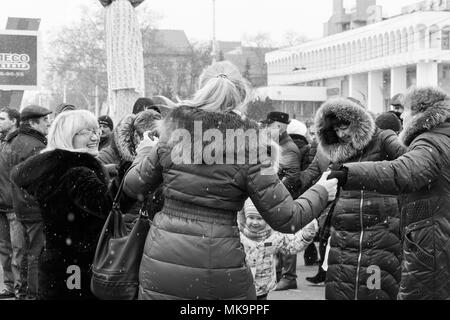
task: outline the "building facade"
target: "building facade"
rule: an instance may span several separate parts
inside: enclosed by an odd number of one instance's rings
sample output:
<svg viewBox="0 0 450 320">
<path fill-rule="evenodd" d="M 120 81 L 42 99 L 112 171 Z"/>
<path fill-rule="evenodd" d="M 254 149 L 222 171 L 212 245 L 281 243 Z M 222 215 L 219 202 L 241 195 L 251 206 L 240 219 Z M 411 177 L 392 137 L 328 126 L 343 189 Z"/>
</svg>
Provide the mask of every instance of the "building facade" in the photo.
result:
<svg viewBox="0 0 450 320">
<path fill-rule="evenodd" d="M 337 96 L 349 96 L 359 100 L 376 114 L 388 110 L 390 98 L 396 94 L 404 92 L 410 85 L 422 85 L 440 86 L 450 94 L 450 11 L 417 10 L 351 30 L 345 31 L 297 46 L 271 52 L 265 55 L 268 68 L 268 86 L 273 87 L 320 87 L 326 91 L 326 98 Z M 287 109 L 292 116 L 303 118 L 299 105 L 306 100 L 299 97 L 297 101 L 291 101 Z M 279 101 L 290 101 L 281 96 Z M 307 114 L 314 114 L 316 110 L 310 110 Z"/>
</svg>

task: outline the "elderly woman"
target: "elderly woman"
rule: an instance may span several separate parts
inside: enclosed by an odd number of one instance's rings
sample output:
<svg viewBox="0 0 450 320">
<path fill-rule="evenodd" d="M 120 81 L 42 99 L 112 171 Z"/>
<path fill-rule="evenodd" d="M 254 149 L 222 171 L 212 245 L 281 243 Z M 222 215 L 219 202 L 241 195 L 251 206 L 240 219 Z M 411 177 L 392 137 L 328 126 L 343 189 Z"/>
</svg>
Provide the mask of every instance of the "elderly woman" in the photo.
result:
<svg viewBox="0 0 450 320">
<path fill-rule="evenodd" d="M 89 299 L 94 297 L 90 292 L 90 269 L 96 247 L 97 240 L 111 206 L 112 201 L 108 191 L 108 179 L 102 166 L 96 159 L 100 137 L 97 119 L 91 112 L 84 110 L 63 112 L 56 117 L 49 130 L 48 145 L 41 154 L 34 156 L 15 168 L 12 173 L 12 180 L 16 187 L 27 196 L 31 195 L 39 203 L 44 224 L 44 231 L 46 239 L 44 250 L 39 260 L 39 299 Z"/>
<path fill-rule="evenodd" d="M 345 165 L 343 170 L 334 172 L 348 190 L 362 189 L 369 193 L 374 190 L 403 195 L 402 202 L 402 230 L 404 234 L 401 282 L 398 298 L 411 300 L 424 299 L 434 300 L 450 298 L 450 97 L 438 87 L 410 88 L 405 97 L 404 113 L 402 114 L 404 129 L 400 136 L 403 142 L 408 148 L 404 155 L 393 161 L 350 163 Z"/>
<path fill-rule="evenodd" d="M 194 127 L 201 126 L 203 132 L 225 137 L 229 129 L 237 134 L 248 129 L 258 131 L 258 125 L 242 116 L 249 97 L 247 84 L 235 66 L 226 61 L 215 64 L 205 70 L 200 79 L 200 88 L 192 99 L 184 102 L 161 122 L 160 140 L 156 147 L 142 148 L 132 168 L 125 178 L 124 191 L 130 196 L 137 197 L 150 191 L 162 184 L 165 201 L 163 209 L 156 214 L 148 236 L 140 268 L 140 279 L 139 299 L 257 299 L 252 274 L 245 261 L 245 253 L 240 241 L 236 214 L 241 210 L 246 199 L 250 197 L 261 215 L 274 230 L 286 233 L 295 233 L 319 215 L 336 193 L 336 179 L 327 181 L 325 176 L 295 202 L 276 175 L 276 170 L 264 171 L 263 161 L 246 161 L 242 163 L 235 161 L 237 150 L 221 143 L 231 142 L 216 138 L 215 142 L 223 147 L 221 151 L 217 148 L 214 153 L 215 163 L 205 159 L 198 164 L 175 160 L 179 144 L 172 133 L 183 133 L 192 137 L 184 145 L 188 150 L 193 145 L 194 153 L 188 152 L 188 157 L 198 158 L 200 151 L 197 147 L 209 150 L 194 132 Z M 248 151 L 245 146 L 239 145 L 240 150 Z"/>
</svg>

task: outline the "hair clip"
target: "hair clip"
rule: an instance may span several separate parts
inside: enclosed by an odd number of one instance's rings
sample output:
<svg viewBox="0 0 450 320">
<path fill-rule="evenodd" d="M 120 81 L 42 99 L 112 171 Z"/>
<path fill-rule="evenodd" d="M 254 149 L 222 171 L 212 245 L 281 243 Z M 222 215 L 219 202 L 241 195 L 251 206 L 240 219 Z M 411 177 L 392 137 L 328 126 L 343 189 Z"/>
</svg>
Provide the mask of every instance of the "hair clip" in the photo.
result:
<svg viewBox="0 0 450 320">
<path fill-rule="evenodd" d="M 217 77 L 219 78 L 220 77 L 221 78 L 228 79 L 228 76 L 226 74 L 220 73 L 222 74 L 218 74 Z"/>
</svg>

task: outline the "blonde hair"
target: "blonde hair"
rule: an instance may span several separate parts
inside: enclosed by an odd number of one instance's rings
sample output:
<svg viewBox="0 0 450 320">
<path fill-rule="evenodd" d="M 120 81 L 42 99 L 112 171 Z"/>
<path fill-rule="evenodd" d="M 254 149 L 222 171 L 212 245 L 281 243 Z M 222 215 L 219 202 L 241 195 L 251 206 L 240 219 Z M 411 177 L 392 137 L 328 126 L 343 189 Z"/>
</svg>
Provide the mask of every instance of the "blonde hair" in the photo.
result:
<svg viewBox="0 0 450 320">
<path fill-rule="evenodd" d="M 73 139 L 78 132 L 84 129 L 99 128 L 98 121 L 94 114 L 92 112 L 85 110 L 76 110 L 72 111 L 66 111 L 61 113 L 54 119 L 49 130 L 47 148 L 43 150 L 43 152 L 50 151 L 57 149 L 62 149 L 70 151 L 76 151 L 73 144 Z"/>
<path fill-rule="evenodd" d="M 196 92 L 191 100 L 182 101 L 180 104 L 200 108 L 207 111 L 227 111 L 236 110 L 244 113 L 247 105 L 251 99 L 251 92 L 250 85 L 247 80 L 243 78 L 237 67 L 228 61 L 222 61 L 213 64 L 204 70 L 201 75 L 199 81 L 199 85 L 200 89 Z"/>
</svg>

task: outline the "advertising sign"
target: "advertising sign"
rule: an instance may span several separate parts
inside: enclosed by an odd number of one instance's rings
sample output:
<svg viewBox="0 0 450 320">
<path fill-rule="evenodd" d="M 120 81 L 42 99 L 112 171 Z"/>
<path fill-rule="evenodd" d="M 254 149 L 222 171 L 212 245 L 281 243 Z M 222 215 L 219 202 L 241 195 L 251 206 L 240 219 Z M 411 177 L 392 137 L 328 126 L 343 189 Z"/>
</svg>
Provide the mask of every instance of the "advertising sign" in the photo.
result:
<svg viewBox="0 0 450 320">
<path fill-rule="evenodd" d="M 40 64 L 40 50 L 39 37 L 37 32 L 33 31 L 0 30 L 0 90 L 37 90 L 40 84 L 40 74 L 39 70 Z"/>
</svg>

